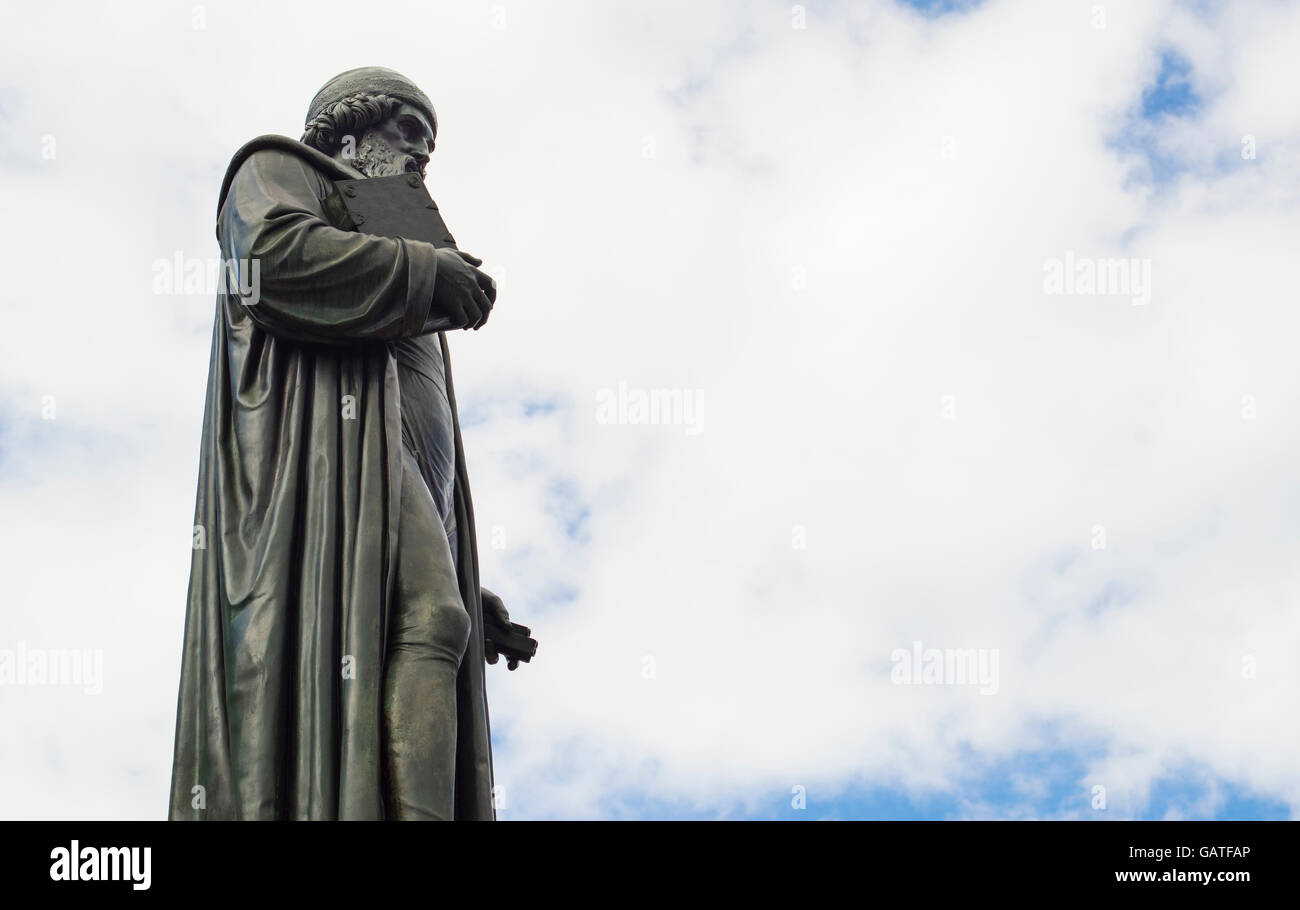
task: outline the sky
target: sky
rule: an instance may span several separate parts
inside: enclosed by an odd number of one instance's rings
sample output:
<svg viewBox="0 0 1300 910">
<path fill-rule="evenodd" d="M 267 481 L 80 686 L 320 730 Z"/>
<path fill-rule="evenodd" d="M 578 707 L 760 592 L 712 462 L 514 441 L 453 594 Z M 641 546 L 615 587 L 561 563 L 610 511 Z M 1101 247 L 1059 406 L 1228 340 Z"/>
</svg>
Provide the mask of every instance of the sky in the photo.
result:
<svg viewBox="0 0 1300 910">
<path fill-rule="evenodd" d="M 1300 473 L 1300 391 L 1293 261 L 1300 236 L 1300 4 L 1289 2 L 633 2 L 33 4 L 0 0 L 0 187 L 6 280 L 0 286 L 0 818 L 154 818 L 165 817 L 214 293 L 170 274 L 170 263 L 213 260 L 216 193 L 233 150 L 264 132 L 298 136 L 309 99 L 337 71 L 372 63 L 402 70 L 433 98 L 441 128 L 426 182 L 461 246 L 483 258 L 501 291 L 487 328 L 451 341 L 485 582 L 541 642 L 532 665 L 488 673 L 499 816 L 504 819 L 1293 818 L 1300 815 Z M 88 678 L 20 679 L 4 667 L 63 650 L 85 656 Z"/>
</svg>

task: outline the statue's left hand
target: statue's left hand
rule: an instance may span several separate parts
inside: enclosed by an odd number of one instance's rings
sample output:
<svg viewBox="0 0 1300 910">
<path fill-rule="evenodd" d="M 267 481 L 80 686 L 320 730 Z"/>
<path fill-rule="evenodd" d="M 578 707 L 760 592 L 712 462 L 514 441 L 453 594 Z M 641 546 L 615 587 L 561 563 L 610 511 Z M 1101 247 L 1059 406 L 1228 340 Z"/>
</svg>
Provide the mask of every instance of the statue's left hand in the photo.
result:
<svg viewBox="0 0 1300 910">
<path fill-rule="evenodd" d="M 500 597 L 486 588 L 480 588 L 484 622 L 486 626 L 494 625 L 507 630 L 510 626 L 510 620 L 509 615 Z M 498 662 L 500 654 L 490 634 L 485 634 L 485 656 L 487 664 L 494 665 Z M 509 659 L 507 663 L 508 669 L 512 670 L 517 667 L 517 662 Z"/>
<path fill-rule="evenodd" d="M 520 662 L 530 662 L 538 646 L 529 628 L 511 621 L 503 603 L 497 595 L 485 588 L 480 588 L 481 595 L 485 658 L 488 664 L 496 664 L 501 656 L 505 656 L 509 670 L 515 670 Z"/>
<path fill-rule="evenodd" d="M 500 597 L 486 588 L 481 588 L 481 597 L 485 621 L 506 627 L 510 626 L 510 617 Z"/>
</svg>

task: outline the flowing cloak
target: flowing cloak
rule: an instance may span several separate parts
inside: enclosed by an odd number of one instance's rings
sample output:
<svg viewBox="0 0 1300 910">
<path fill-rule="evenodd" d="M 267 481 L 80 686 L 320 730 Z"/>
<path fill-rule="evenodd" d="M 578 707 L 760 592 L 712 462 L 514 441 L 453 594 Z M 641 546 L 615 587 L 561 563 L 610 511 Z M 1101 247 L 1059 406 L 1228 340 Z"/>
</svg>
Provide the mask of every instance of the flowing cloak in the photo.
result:
<svg viewBox="0 0 1300 910">
<path fill-rule="evenodd" d="M 397 372 L 387 342 L 427 331 L 437 263 L 433 245 L 344 231 L 331 225 L 322 203 L 335 180 L 363 175 L 288 137 L 263 136 L 240 149 L 228 167 L 218 203 L 217 234 L 224 263 L 236 263 L 240 286 L 258 291 L 245 299 L 232 279 L 218 293 L 202 437 L 170 797 L 169 819 L 383 819 L 385 790 L 381 708 L 387 638 L 394 605 L 402 449 Z M 472 507 L 445 337 L 442 344 L 455 438 L 454 506 L 459 537 L 456 558 L 460 589 L 473 628 L 457 681 L 456 819 L 493 819 L 492 776 L 479 574 Z"/>
</svg>

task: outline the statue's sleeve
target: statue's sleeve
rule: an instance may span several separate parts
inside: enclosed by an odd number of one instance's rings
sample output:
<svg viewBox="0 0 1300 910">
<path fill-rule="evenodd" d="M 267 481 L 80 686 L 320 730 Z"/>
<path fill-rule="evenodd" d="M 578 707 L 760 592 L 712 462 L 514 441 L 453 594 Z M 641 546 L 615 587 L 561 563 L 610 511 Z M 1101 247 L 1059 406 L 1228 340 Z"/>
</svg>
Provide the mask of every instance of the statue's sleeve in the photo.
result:
<svg viewBox="0 0 1300 910">
<path fill-rule="evenodd" d="M 305 161 L 287 152 L 272 149 L 255 152 L 241 165 L 232 182 L 219 217 L 223 255 L 235 260 L 240 280 L 239 299 L 252 321 L 270 334 L 303 342 L 334 343 L 395 340 L 447 327 L 429 314 L 436 272 L 436 248 L 424 242 L 344 231 L 330 225 L 322 202 L 330 188 L 325 178 Z"/>
</svg>

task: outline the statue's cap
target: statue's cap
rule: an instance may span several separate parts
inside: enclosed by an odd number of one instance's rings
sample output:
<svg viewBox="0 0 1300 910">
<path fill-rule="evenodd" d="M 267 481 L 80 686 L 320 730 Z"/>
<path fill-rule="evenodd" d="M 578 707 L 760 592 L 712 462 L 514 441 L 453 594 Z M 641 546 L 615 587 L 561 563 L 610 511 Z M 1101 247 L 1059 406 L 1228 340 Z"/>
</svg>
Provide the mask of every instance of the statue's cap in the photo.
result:
<svg viewBox="0 0 1300 910">
<path fill-rule="evenodd" d="M 436 114 L 428 97 L 409 79 L 396 71 L 383 67 L 370 66 L 350 69 L 329 80 L 318 92 L 311 102 L 306 120 L 307 124 L 328 107 L 348 96 L 360 93 L 383 94 L 400 99 L 422 110 L 429 118 L 431 127 L 437 128 Z"/>
</svg>

